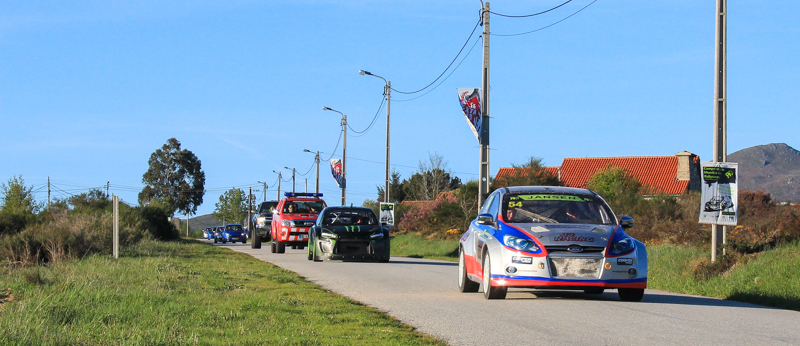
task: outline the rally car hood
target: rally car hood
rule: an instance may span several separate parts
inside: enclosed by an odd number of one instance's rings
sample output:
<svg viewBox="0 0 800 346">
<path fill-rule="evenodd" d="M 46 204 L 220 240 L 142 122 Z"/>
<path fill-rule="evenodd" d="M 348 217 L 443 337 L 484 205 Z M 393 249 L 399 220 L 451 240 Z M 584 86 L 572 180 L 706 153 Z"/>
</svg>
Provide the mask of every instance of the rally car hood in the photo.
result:
<svg viewBox="0 0 800 346">
<path fill-rule="evenodd" d="M 587 246 L 605 247 L 612 235 L 617 225 L 572 224 L 554 224 L 532 223 L 514 224 L 514 226 L 538 240 L 542 245 L 547 246 L 569 245 L 576 244 Z"/>
</svg>

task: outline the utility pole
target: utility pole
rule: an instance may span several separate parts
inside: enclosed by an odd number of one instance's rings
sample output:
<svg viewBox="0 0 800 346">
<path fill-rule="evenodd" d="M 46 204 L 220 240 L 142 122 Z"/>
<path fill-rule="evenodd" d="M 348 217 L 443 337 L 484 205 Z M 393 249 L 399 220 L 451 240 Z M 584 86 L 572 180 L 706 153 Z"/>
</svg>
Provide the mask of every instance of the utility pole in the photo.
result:
<svg viewBox="0 0 800 346">
<path fill-rule="evenodd" d="M 115 259 L 119 259 L 119 197 L 114 195 L 112 199 L 113 219 L 113 227 L 112 234 L 113 240 L 112 245 L 113 255 Z"/>
<path fill-rule="evenodd" d="M 390 120 L 391 98 L 391 81 L 387 81 L 385 87 L 385 93 L 387 97 L 387 110 L 386 133 L 386 152 L 385 175 L 385 181 L 384 202 L 389 204 L 390 198 Z"/>
<path fill-rule="evenodd" d="M 50 178 L 48 175 L 48 188 L 47 192 L 48 196 L 47 202 L 47 206 L 49 209 L 51 198 L 51 189 Z"/>
<path fill-rule="evenodd" d="M 295 175 L 296 171 L 295 168 L 291 168 L 292 170 L 292 191 L 293 193 L 296 192 Z M 285 166 L 284 168 L 286 169 L 290 169 L 290 168 Z"/>
<path fill-rule="evenodd" d="M 109 189 L 110 183 L 111 182 L 107 181 L 106 190 L 106 198 L 109 198 L 110 197 L 109 193 Z"/>
<path fill-rule="evenodd" d="M 479 207 L 483 205 L 484 200 L 489 191 L 489 138 L 489 119 L 490 115 L 489 110 L 489 94 L 490 96 L 489 69 L 489 43 L 490 34 L 489 19 L 490 9 L 489 2 L 485 2 L 482 14 L 483 20 L 483 57 L 482 80 L 481 130 L 480 139 L 480 156 L 479 179 L 479 194 L 478 199 L 479 203 Z"/>
<path fill-rule="evenodd" d="M 316 151 L 315 161 L 316 163 L 316 173 L 315 192 L 318 193 L 319 193 L 319 170 L 320 162 L 319 155 L 319 151 Z"/>
<path fill-rule="evenodd" d="M 346 186 L 347 182 L 346 175 L 346 159 L 347 137 L 347 118 L 346 114 L 341 114 L 343 115 L 342 119 L 343 137 L 343 144 L 342 167 L 342 206 L 346 206 Z"/>
<path fill-rule="evenodd" d="M 266 202 L 266 195 L 267 185 L 264 181 L 263 186 L 263 201 Z"/>
<path fill-rule="evenodd" d="M 727 56 L 726 52 L 727 48 L 727 0 L 717 0 L 715 66 L 715 86 L 714 119 L 714 139 L 713 162 L 727 162 L 727 101 L 726 97 L 727 81 Z M 712 224 L 712 248 L 711 261 L 715 262 L 721 244 L 725 244 L 725 239 L 727 227 Z"/>
<path fill-rule="evenodd" d="M 278 200 L 278 202 L 281 198 L 280 193 L 281 195 L 281 186 L 282 176 L 281 172 L 276 172 L 278 171 L 273 170 L 273 172 L 278 174 L 278 181 L 277 196 L 276 200 Z"/>
<path fill-rule="evenodd" d="M 309 179 L 305 178 L 304 177 L 305 185 L 305 193 L 308 193 L 308 182 L 307 180 Z"/>
</svg>

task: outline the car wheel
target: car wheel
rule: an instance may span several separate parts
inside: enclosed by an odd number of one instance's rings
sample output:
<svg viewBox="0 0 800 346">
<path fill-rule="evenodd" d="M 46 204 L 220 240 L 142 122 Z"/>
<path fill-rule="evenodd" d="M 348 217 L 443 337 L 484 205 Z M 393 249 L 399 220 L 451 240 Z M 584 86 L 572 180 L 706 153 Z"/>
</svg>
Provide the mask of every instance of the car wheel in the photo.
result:
<svg viewBox="0 0 800 346">
<path fill-rule="evenodd" d="M 505 299 L 507 292 L 507 287 L 491 286 L 491 261 L 490 257 L 488 253 L 484 254 L 483 269 L 483 287 L 484 297 L 487 299 Z"/>
<path fill-rule="evenodd" d="M 224 240 L 221 241 L 223 242 L 221 243 L 226 244 L 226 241 Z"/>
<path fill-rule="evenodd" d="M 390 260 L 390 258 L 388 257 L 384 258 L 381 258 L 377 261 L 380 263 L 388 263 Z"/>
<path fill-rule="evenodd" d="M 620 288 L 619 287 L 618 292 L 621 301 L 637 302 L 642 301 L 644 294 L 644 289 Z"/>
<path fill-rule="evenodd" d="M 271 253 L 275 253 L 277 252 L 276 245 L 276 244 L 273 240 L 271 243 Z"/>
<path fill-rule="evenodd" d="M 246 244 L 247 240 L 246 242 L 246 239 L 241 242 L 244 244 Z"/>
<path fill-rule="evenodd" d="M 215 237 L 214 239 L 214 243 L 218 243 L 218 241 Z"/>
<path fill-rule="evenodd" d="M 285 245 L 284 243 L 280 241 L 276 241 L 276 252 L 279 253 L 285 253 Z"/>
<path fill-rule="evenodd" d="M 590 294 L 597 295 L 601 294 L 604 292 L 604 288 L 587 288 L 589 289 L 584 289 L 584 293 L 586 294 Z"/>
<path fill-rule="evenodd" d="M 460 292 L 465 293 L 478 292 L 480 284 L 473 281 L 468 278 L 466 267 L 465 258 L 464 254 L 463 249 L 459 249 L 459 266 L 458 281 L 458 285 Z"/>
<path fill-rule="evenodd" d="M 305 248 L 305 246 L 301 245 L 297 246 L 296 248 L 301 250 Z"/>
<path fill-rule="evenodd" d="M 293 245 L 292 244 L 291 249 L 297 249 L 297 246 Z"/>
</svg>

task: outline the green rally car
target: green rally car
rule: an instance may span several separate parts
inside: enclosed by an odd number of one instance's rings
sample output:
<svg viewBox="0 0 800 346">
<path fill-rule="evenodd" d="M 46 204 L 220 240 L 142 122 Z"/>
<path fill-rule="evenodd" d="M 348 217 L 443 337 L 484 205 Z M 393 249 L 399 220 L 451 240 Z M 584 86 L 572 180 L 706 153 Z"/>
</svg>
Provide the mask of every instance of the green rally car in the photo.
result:
<svg viewBox="0 0 800 346">
<path fill-rule="evenodd" d="M 376 260 L 380 262 L 388 262 L 390 258 L 390 240 L 388 227 L 379 223 L 376 215 L 370 208 L 362 207 L 328 207 L 323 209 L 309 233 L 308 254 L 308 260 L 320 261 L 324 259 L 335 260 Z"/>
</svg>

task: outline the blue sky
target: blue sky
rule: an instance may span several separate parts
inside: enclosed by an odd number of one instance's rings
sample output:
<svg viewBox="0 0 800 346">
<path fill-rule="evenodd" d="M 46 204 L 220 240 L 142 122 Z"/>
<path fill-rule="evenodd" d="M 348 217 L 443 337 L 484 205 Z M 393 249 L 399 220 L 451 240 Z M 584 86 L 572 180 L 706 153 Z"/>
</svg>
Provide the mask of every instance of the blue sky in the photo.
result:
<svg viewBox="0 0 800 346">
<path fill-rule="evenodd" d="M 346 113 L 353 129 L 363 131 L 377 114 L 374 127 L 364 134 L 348 133 L 348 203 L 360 204 L 367 198 L 375 199 L 384 174 L 385 108 L 379 110 L 384 81 L 357 73 L 361 68 L 387 78 L 398 91 L 414 91 L 432 82 L 455 57 L 479 19 L 480 1 L 102 1 L 10 1 L 0 4 L 0 180 L 20 174 L 44 202 L 48 175 L 52 179 L 55 197 L 65 197 L 111 182 L 111 192 L 134 204 L 150 154 L 173 136 L 202 160 L 208 191 L 197 214 L 211 213 L 221 193 L 232 187 L 261 189 L 260 180 L 269 184 L 267 194 L 275 198 L 276 170 L 290 177 L 290 166 L 298 169 L 298 191 L 307 177 L 313 190 L 314 175 L 312 155 L 302 150 L 322 151 L 322 160 L 331 157 L 341 131 L 339 114 L 321 110 L 324 105 Z M 581 12 L 552 27 L 525 36 L 491 36 L 491 171 L 537 156 L 548 165 L 559 165 L 565 157 L 671 155 L 686 149 L 709 161 L 712 152 L 715 1 L 642 1 L 598 0 Z M 728 153 L 756 145 L 779 142 L 798 148 L 800 72 L 795 65 L 800 47 L 800 28 L 797 24 L 800 3 L 793 1 L 730 1 L 728 24 Z M 430 154 L 439 153 L 461 180 L 477 179 L 479 147 L 459 108 L 456 87 L 481 87 L 480 26 L 458 60 L 458 68 L 421 98 L 393 93 L 391 130 L 392 164 L 407 179 Z M 534 30 L 555 23 L 593 2 L 589 0 L 575 0 L 545 15 L 522 19 L 491 16 L 491 34 L 511 34 Z M 491 1 L 491 11 L 520 16 L 541 11 L 564 1 L 501 1 Z M 339 203 L 339 192 L 323 161 L 320 186 L 330 204 Z"/>
</svg>

